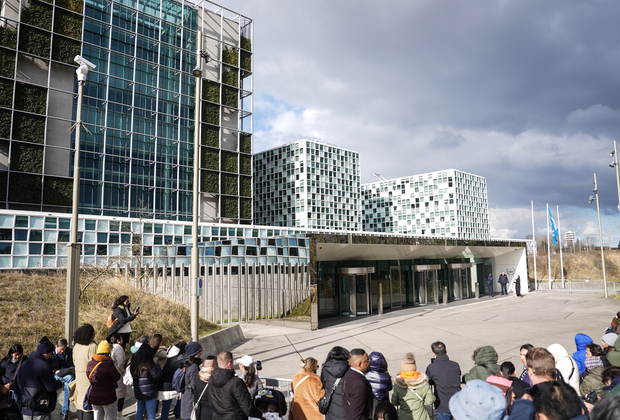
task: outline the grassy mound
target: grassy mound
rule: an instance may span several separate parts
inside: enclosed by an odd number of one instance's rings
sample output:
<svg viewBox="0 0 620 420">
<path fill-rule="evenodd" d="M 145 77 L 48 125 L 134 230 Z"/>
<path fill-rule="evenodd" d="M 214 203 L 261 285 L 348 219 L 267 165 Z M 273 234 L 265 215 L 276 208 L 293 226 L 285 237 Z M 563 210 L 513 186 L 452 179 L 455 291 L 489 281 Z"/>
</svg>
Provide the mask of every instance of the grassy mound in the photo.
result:
<svg viewBox="0 0 620 420">
<path fill-rule="evenodd" d="M 590 251 L 588 252 L 564 252 L 563 257 L 564 275 L 565 279 L 586 280 L 602 280 L 602 264 L 600 251 Z M 620 252 L 605 250 L 604 257 L 605 257 L 606 275 L 608 281 L 618 281 L 620 278 Z M 549 279 L 549 265 L 547 253 L 539 250 L 536 261 L 537 267 L 537 279 Z M 561 278 L 561 267 L 559 254 L 551 254 L 551 274 L 552 278 L 557 279 Z M 534 278 L 534 268 L 532 255 L 528 255 L 528 267 L 530 279 Z"/>
<path fill-rule="evenodd" d="M 64 336 L 65 294 L 66 275 L 53 273 L 49 275 L 31 274 L 0 273 L 0 357 L 4 357 L 13 343 L 21 343 L 26 353 L 36 349 L 36 345 L 41 337 L 45 335 L 53 342 Z M 106 326 L 107 316 L 112 313 L 111 305 L 119 295 L 129 295 L 133 308 L 141 306 L 141 314 L 132 324 L 131 340 L 143 335 L 162 334 L 164 345 L 170 345 L 182 339 L 189 342 L 191 336 L 189 307 L 135 288 L 125 281 L 114 279 L 91 279 L 87 278 L 80 281 L 79 316 L 79 324 L 90 323 L 95 327 L 97 342 L 104 339 L 109 330 Z M 200 318 L 199 325 L 200 337 L 221 328 L 212 323 Z"/>
</svg>

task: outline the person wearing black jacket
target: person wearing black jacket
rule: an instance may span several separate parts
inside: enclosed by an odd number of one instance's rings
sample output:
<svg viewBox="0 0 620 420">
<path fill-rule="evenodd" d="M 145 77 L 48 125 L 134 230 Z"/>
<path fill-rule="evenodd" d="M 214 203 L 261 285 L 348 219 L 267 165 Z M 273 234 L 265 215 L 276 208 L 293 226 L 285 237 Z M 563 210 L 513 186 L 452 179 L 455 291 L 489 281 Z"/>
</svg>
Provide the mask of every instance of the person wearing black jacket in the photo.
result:
<svg viewBox="0 0 620 420">
<path fill-rule="evenodd" d="M 499 277 L 498 282 L 500 284 L 501 288 L 501 295 L 508 295 L 507 289 L 508 279 L 505 273 L 503 271 Z"/>
<path fill-rule="evenodd" d="M 64 337 L 58 340 L 53 354 L 49 361 L 56 379 L 63 381 L 64 393 L 63 405 L 61 411 L 61 419 L 66 420 L 69 409 L 69 398 L 70 390 L 68 384 L 75 379 L 75 372 L 73 360 L 73 354 L 72 349 L 68 346 L 68 342 Z"/>
<path fill-rule="evenodd" d="M 108 342 L 112 334 L 119 333 L 123 339 L 122 346 L 125 349 L 126 344 L 130 342 L 131 327 L 131 323 L 139 314 L 139 310 L 137 310 L 132 314 L 130 306 L 129 296 L 123 295 L 116 299 L 116 300 L 112 306 L 113 312 L 112 316 L 115 320 L 106 338 Z"/>
<path fill-rule="evenodd" d="M 434 386 L 436 418 L 438 420 L 451 420 L 451 415 L 449 405 L 449 400 L 453 395 L 461 390 L 460 381 L 461 383 L 461 375 L 460 366 L 456 362 L 449 360 L 444 342 L 437 341 L 431 344 L 431 349 L 434 357 L 431 361 L 431 364 L 427 367 L 426 374 L 429 379 L 429 384 Z"/>
<path fill-rule="evenodd" d="M 22 415 L 33 420 L 51 420 L 51 414 L 54 410 L 56 405 L 57 395 L 56 391 L 62 387 L 61 381 L 55 379 L 51 366 L 48 361 L 51 358 L 54 351 L 54 346 L 47 337 L 43 337 L 40 341 L 36 351 L 32 352 L 27 360 L 22 365 L 18 372 L 17 379 L 21 397 L 21 405 Z"/>
<path fill-rule="evenodd" d="M 203 398 L 207 397 L 211 403 L 213 412 L 212 417 L 213 420 L 245 420 L 249 417 L 264 418 L 261 410 L 256 407 L 245 384 L 241 378 L 235 376 L 233 364 L 233 357 L 231 352 L 220 352 L 217 357 L 217 367 L 215 367 L 209 379 L 209 385 Z"/>
<path fill-rule="evenodd" d="M 0 370 L 1 386 L 10 387 L 10 389 L 14 390 L 14 402 L 19 403 L 20 399 L 18 394 L 19 390 L 16 384 L 16 374 L 21 366 L 28 358 L 28 356 L 24 355 L 22 346 L 16 343 L 11 346 L 7 355 L 0 362 Z"/>
<path fill-rule="evenodd" d="M 348 350 L 340 346 L 336 346 L 330 350 L 326 359 L 323 364 L 320 377 L 327 396 L 332 392 L 334 385 L 339 378 L 340 380 L 332 395 L 328 411 L 325 415 L 325 420 L 337 420 L 344 419 L 346 415 L 343 404 L 342 394 L 343 392 L 344 376 L 349 369 L 349 362 L 350 354 Z"/>
</svg>

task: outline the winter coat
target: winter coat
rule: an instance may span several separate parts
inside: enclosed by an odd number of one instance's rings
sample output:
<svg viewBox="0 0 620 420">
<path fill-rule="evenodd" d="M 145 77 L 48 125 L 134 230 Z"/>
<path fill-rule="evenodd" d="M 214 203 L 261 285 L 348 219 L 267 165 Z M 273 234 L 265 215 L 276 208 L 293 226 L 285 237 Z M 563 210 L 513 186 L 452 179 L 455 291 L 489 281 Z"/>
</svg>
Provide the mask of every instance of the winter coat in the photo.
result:
<svg viewBox="0 0 620 420">
<path fill-rule="evenodd" d="M 195 398 L 195 403 L 199 403 L 197 415 L 196 419 L 205 420 L 212 420 L 213 412 L 211 403 L 208 397 L 205 388 L 209 383 L 202 381 L 198 375 L 197 375 L 194 382 Z M 202 393 L 202 399 L 200 397 Z"/>
<path fill-rule="evenodd" d="M 59 354 L 54 352 L 49 360 L 49 362 L 52 368 L 53 372 L 69 368 L 74 367 L 73 358 L 73 350 L 67 346 L 63 354 Z"/>
<path fill-rule="evenodd" d="M 181 397 L 181 412 L 180 414 L 182 419 L 189 419 L 193 408 L 193 404 L 196 398 L 195 385 L 195 380 L 198 375 L 202 361 L 200 358 L 195 358 L 193 363 L 186 367 L 184 380 L 185 384 L 185 389 Z"/>
<path fill-rule="evenodd" d="M 575 341 L 577 351 L 572 355 L 573 360 L 575 361 L 578 367 L 580 375 L 584 373 L 586 369 L 585 365 L 586 351 L 586 345 L 593 343 L 593 339 L 584 334 L 579 333 L 576 334 L 574 339 Z"/>
<path fill-rule="evenodd" d="M 158 379 L 162 376 L 162 371 L 158 363 L 152 361 L 149 371 L 141 372 L 138 378 L 134 378 L 134 392 L 136 400 L 149 400 L 157 398 Z M 183 418 L 189 418 L 188 416 Z"/>
<path fill-rule="evenodd" d="M 113 316 L 116 320 L 110 329 L 108 334 L 106 338 L 109 341 L 110 336 L 122 328 L 126 324 L 132 322 L 136 318 L 136 314 L 131 314 L 130 305 L 126 307 L 123 304 L 113 310 Z M 128 311 L 131 315 L 127 315 Z M 128 308 L 126 313 L 125 308 Z"/>
<path fill-rule="evenodd" d="M 501 284 L 508 284 L 508 277 L 505 275 L 500 275 L 498 279 L 498 283 Z"/>
<path fill-rule="evenodd" d="M 90 382 L 86 374 L 87 366 L 96 352 L 97 346 L 96 342 L 92 342 L 88 345 L 76 344 L 73 349 L 73 361 L 75 366 L 76 382 L 76 386 L 73 401 L 79 411 L 83 411 L 83 404 Z"/>
<path fill-rule="evenodd" d="M 167 350 L 168 348 L 164 346 L 160 346 L 160 347 L 154 350 L 154 360 L 156 359 L 157 363 L 159 364 L 161 369 L 163 370 L 163 368 L 167 359 L 166 358 Z"/>
<path fill-rule="evenodd" d="M 19 385 L 19 391 L 23 398 L 28 388 L 33 390 L 27 393 L 31 395 L 41 395 L 42 399 L 48 399 L 49 403 L 47 407 L 39 409 L 41 411 L 33 411 L 22 407 L 22 414 L 25 416 L 37 416 L 45 413 L 49 413 L 53 412 L 56 406 L 57 395 L 56 391 L 63 386 L 61 381 L 55 379 L 50 365 L 47 359 L 41 354 L 37 352 L 32 352 L 27 360 L 23 362 L 18 372 L 16 380 Z"/>
<path fill-rule="evenodd" d="M 378 402 L 388 400 L 389 393 L 392 389 L 392 384 L 391 377 L 387 371 L 387 362 L 381 353 L 374 352 L 369 356 L 370 362 L 369 371 L 364 375 L 370 384 L 374 395 Z"/>
<path fill-rule="evenodd" d="M 167 358 L 162 371 L 162 375 L 159 380 L 158 387 L 158 400 L 162 401 L 176 399 L 180 394 L 173 389 L 172 385 L 172 381 L 174 374 L 178 368 L 183 368 L 185 362 L 189 359 L 187 355 L 177 354 L 174 356 Z"/>
<path fill-rule="evenodd" d="M 372 417 L 375 399 L 370 385 L 362 372 L 350 369 L 345 373 L 344 380 L 344 385 L 342 398 L 347 420 L 366 420 Z"/>
<path fill-rule="evenodd" d="M 293 399 L 290 404 L 289 420 L 323 420 L 324 416 L 318 411 L 318 402 L 325 394 L 320 378 L 317 374 L 306 371 L 303 369 L 294 375 L 292 381 L 292 388 L 294 395 Z"/>
<path fill-rule="evenodd" d="M 605 369 L 604 367 L 598 367 L 591 370 L 588 376 L 584 378 L 579 388 L 581 396 L 585 396 L 591 391 L 595 391 L 598 396 L 603 397 L 610 392 L 602 389 L 605 385 L 602 381 L 602 376 Z"/>
<path fill-rule="evenodd" d="M 412 379 L 404 379 L 400 376 L 405 372 L 401 372 L 395 379 L 394 388 L 391 399 L 391 403 L 395 406 L 400 406 L 399 420 L 429 420 L 429 416 L 424 405 L 434 403 L 435 397 L 428 382 L 428 378 L 425 373 L 415 372 L 419 375 Z"/>
<path fill-rule="evenodd" d="M 248 386 L 248 391 L 249 391 L 252 398 L 254 400 L 258 394 L 259 393 L 264 389 L 262 382 L 258 376 L 259 375 L 255 375 L 254 381 L 252 382 L 250 386 Z M 244 380 L 245 376 L 247 372 L 243 371 L 241 371 L 236 375 L 243 380 Z"/>
<path fill-rule="evenodd" d="M 262 417 L 262 412 L 254 404 L 247 388 L 242 380 L 234 375 L 234 369 L 224 369 L 216 367 L 213 371 L 207 388 L 206 395 L 209 399 L 213 408 L 213 420 L 247 420 L 248 417 Z"/>
<path fill-rule="evenodd" d="M 494 280 L 493 281 L 493 277 L 489 274 L 486 280 L 488 284 L 492 284 Z"/>
<path fill-rule="evenodd" d="M 89 378 L 91 389 L 89 395 L 89 402 L 93 405 L 103 406 L 111 404 L 117 400 L 114 383 L 120 380 L 121 375 L 115 366 L 113 361 L 110 357 L 103 355 L 95 354 L 92 360 L 88 363 L 86 373 Z"/>
<path fill-rule="evenodd" d="M 326 393 L 330 393 L 337 378 L 342 378 L 349 369 L 348 361 L 332 359 L 323 364 L 320 377 Z M 325 416 L 325 420 L 337 420 L 344 419 L 346 414 L 344 410 L 342 396 L 343 384 L 343 380 L 341 379 L 338 385 L 332 395 L 331 401 L 328 412 Z"/>
<path fill-rule="evenodd" d="M 448 355 L 441 355 L 433 359 L 427 368 L 426 373 L 430 385 L 434 385 L 435 405 L 436 411 L 440 413 L 450 413 L 448 404 L 450 399 L 453 395 L 461 390 L 460 380 L 461 376 L 460 366 L 455 361 L 450 361 Z"/>
<path fill-rule="evenodd" d="M 112 351 L 111 356 L 113 362 L 121 377 L 117 382 L 117 387 L 115 391 L 117 398 L 126 398 L 126 385 L 122 382 L 122 377 L 125 372 L 126 368 L 126 362 L 125 353 L 121 345 L 115 343 L 112 347 Z"/>
<path fill-rule="evenodd" d="M 568 384 L 579 394 L 579 389 L 580 377 L 578 368 L 576 363 L 568 354 L 565 348 L 559 344 L 552 344 L 547 349 L 554 357 L 556 364 L 556 369 L 560 371 L 565 382 Z"/>
<path fill-rule="evenodd" d="M 12 363 L 12 355 L 7 355 L 0 363 L 0 373 L 2 384 L 6 384 L 10 382 L 14 379 L 15 373 L 19 364 L 19 358 L 16 363 Z M 21 361 L 22 365 L 28 358 L 28 356 L 22 354 Z"/>
<path fill-rule="evenodd" d="M 606 356 L 611 366 L 615 366 L 620 367 L 620 339 L 619 337 L 616 341 L 614 346 L 615 350 L 608 352 Z"/>
<path fill-rule="evenodd" d="M 480 349 L 476 356 L 475 360 L 476 366 L 472 367 L 467 374 L 464 375 L 463 379 L 465 383 L 473 379 L 479 379 L 485 381 L 487 377 L 494 374 L 502 377 L 500 367 L 497 363 L 498 356 L 495 350 L 492 346 L 485 346 Z"/>
</svg>

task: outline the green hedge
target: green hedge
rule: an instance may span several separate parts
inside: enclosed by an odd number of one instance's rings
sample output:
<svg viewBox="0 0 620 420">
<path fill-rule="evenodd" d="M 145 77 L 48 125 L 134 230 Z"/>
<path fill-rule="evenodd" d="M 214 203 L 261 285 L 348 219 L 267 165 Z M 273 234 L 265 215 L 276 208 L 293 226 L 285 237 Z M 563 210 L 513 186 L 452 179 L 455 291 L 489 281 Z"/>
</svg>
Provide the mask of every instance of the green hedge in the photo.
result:
<svg viewBox="0 0 620 420">
<path fill-rule="evenodd" d="M 240 44 L 241 48 L 246 50 L 251 51 L 252 49 L 251 40 L 242 35 L 240 37 Z"/>
<path fill-rule="evenodd" d="M 15 108 L 23 111 L 45 115 L 46 113 L 47 89 L 42 87 L 18 82 L 16 86 L 15 103 Z"/>
<path fill-rule="evenodd" d="M 13 80 L 0 79 L 0 107 L 12 108 L 13 90 Z"/>
<path fill-rule="evenodd" d="M 222 174 L 222 194 L 233 195 L 237 196 L 238 194 L 237 175 L 226 174 Z"/>
<path fill-rule="evenodd" d="M 205 124 L 202 124 L 201 131 L 201 144 L 206 146 L 215 147 L 215 148 L 219 147 L 219 127 L 209 125 Z"/>
<path fill-rule="evenodd" d="M 241 152 L 251 154 L 252 152 L 252 135 L 248 133 L 244 133 L 242 132 L 239 136 L 239 147 Z"/>
<path fill-rule="evenodd" d="M 240 195 L 246 197 L 251 197 L 252 189 L 252 178 L 248 177 L 241 176 L 240 179 Z"/>
<path fill-rule="evenodd" d="M 15 72 L 15 53 L 12 51 L 0 49 L 0 76 L 9 78 L 13 79 Z"/>
<path fill-rule="evenodd" d="M 212 104 L 208 103 L 203 103 L 202 110 L 202 121 L 209 124 L 218 125 L 220 124 L 219 105 Z"/>
<path fill-rule="evenodd" d="M 51 38 L 50 34 L 38 29 L 22 26 L 21 26 L 19 42 L 19 50 L 24 52 L 42 57 L 47 59 L 50 55 L 50 42 Z"/>
<path fill-rule="evenodd" d="M 238 97 L 238 89 L 232 88 L 227 86 L 223 86 L 222 104 L 231 107 L 238 108 L 239 104 Z"/>
<path fill-rule="evenodd" d="M 251 53 L 249 53 L 245 51 L 241 51 L 240 55 L 241 57 L 241 63 L 240 67 L 245 70 L 250 71 L 252 70 L 252 58 Z"/>
<path fill-rule="evenodd" d="M 221 203 L 222 209 L 221 213 L 222 217 L 229 218 L 238 218 L 238 199 L 235 197 L 229 197 L 221 196 Z"/>
<path fill-rule="evenodd" d="M 61 7 L 72 11 L 77 13 L 82 14 L 83 10 L 83 0 L 56 0 L 56 5 Z"/>
<path fill-rule="evenodd" d="M 215 193 L 215 194 L 219 193 L 219 177 L 217 172 L 202 170 L 201 173 L 201 192 L 210 193 Z"/>
<path fill-rule="evenodd" d="M 219 153 L 218 149 L 213 149 L 205 147 L 202 147 L 201 166 L 202 169 L 209 169 L 217 171 L 219 170 Z"/>
<path fill-rule="evenodd" d="M 40 203 L 41 199 L 41 185 L 42 175 L 37 175 L 18 173 L 11 173 L 9 184 L 9 196 L 8 194 L 9 201 L 31 203 Z"/>
<path fill-rule="evenodd" d="M 8 48 L 15 49 L 17 48 L 17 30 L 10 28 L 0 27 L 0 45 Z"/>
<path fill-rule="evenodd" d="M 223 66 L 222 81 L 224 84 L 236 87 L 238 87 L 238 70 L 230 67 L 228 66 Z"/>
<path fill-rule="evenodd" d="M 239 65 L 239 54 L 237 48 L 225 46 L 223 51 L 222 52 L 222 62 L 238 67 Z"/>
<path fill-rule="evenodd" d="M 46 204 L 65 206 L 72 206 L 73 179 L 48 177 L 46 176 L 44 180 L 43 202 Z"/>
<path fill-rule="evenodd" d="M 81 52 L 81 42 L 55 35 L 54 38 L 52 52 L 52 59 L 69 64 L 75 65 L 74 58 L 77 54 L 78 56 Z"/>
<path fill-rule="evenodd" d="M 72 38 L 81 40 L 82 36 L 82 17 L 70 12 L 59 9 L 56 9 L 54 21 L 54 32 L 71 37 Z"/>
<path fill-rule="evenodd" d="M 247 175 L 251 175 L 252 167 L 252 157 L 247 155 L 241 155 L 239 156 L 240 166 L 240 173 L 243 174 Z"/>
<path fill-rule="evenodd" d="M 52 25 L 53 7 L 45 3 L 35 0 L 33 0 L 27 8 L 22 9 L 21 18 L 21 22 L 50 31 L 52 30 Z"/>
<path fill-rule="evenodd" d="M 11 149 L 11 162 L 10 167 L 11 171 L 15 171 L 42 174 L 43 166 L 43 146 L 13 142 Z"/>
<path fill-rule="evenodd" d="M 243 219 L 252 219 L 251 199 L 247 198 L 241 198 L 240 201 L 241 211 L 240 218 Z"/>
<path fill-rule="evenodd" d="M 16 112 L 13 123 L 13 139 L 18 140 L 26 141 L 34 143 L 43 144 L 45 135 L 45 118 Z"/>
<path fill-rule="evenodd" d="M 234 173 L 238 173 L 238 167 L 237 158 L 238 154 L 234 152 L 222 151 L 221 156 L 221 165 L 222 171 L 227 172 Z"/>
<path fill-rule="evenodd" d="M 11 111 L 7 110 L 0 110 L 0 137 L 7 139 L 11 138 L 10 137 L 11 121 Z M 1 196 L 1 190 L 0 193 Z"/>
<path fill-rule="evenodd" d="M 204 80 L 202 88 L 202 99 L 205 100 L 216 103 L 219 103 L 219 95 L 220 87 L 219 83 L 208 80 Z"/>
</svg>

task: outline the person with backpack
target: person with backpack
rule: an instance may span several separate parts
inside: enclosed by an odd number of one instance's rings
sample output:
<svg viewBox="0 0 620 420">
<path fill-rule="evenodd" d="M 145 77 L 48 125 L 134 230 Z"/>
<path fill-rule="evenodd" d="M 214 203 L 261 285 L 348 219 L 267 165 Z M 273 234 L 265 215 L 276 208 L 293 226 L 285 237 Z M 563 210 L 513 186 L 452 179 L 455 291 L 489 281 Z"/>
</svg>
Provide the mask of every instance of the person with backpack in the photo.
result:
<svg viewBox="0 0 620 420">
<path fill-rule="evenodd" d="M 155 420 L 156 416 L 156 403 L 158 391 L 158 379 L 162 376 L 162 371 L 158 363 L 154 362 L 152 349 L 147 345 L 141 345 L 137 350 L 130 360 L 129 365 L 130 374 L 133 379 L 134 394 L 137 401 L 136 415 L 136 419 L 141 420 L 144 415 L 145 408 L 148 415 L 148 420 Z"/>
<path fill-rule="evenodd" d="M 198 375 L 202 361 L 200 357 L 202 351 L 201 344 L 191 341 L 185 346 L 186 356 L 189 358 L 185 364 L 184 385 L 185 383 L 184 390 L 181 397 L 181 410 L 180 415 L 182 420 L 190 420 L 194 402 L 196 398 L 195 385 L 195 380 Z"/>
<path fill-rule="evenodd" d="M 94 420 L 116 420 L 116 403 L 117 399 L 115 389 L 115 384 L 121 377 L 110 356 L 111 350 L 108 342 L 104 340 L 100 342 L 97 348 L 97 352 L 87 366 L 86 373 L 89 379 L 91 386 L 88 399 L 89 403 L 93 406 L 94 414 Z"/>
<path fill-rule="evenodd" d="M 112 322 L 109 332 L 106 338 L 108 342 L 112 334 L 119 333 L 123 339 L 123 349 L 125 349 L 126 344 L 129 343 L 131 331 L 131 323 L 140 313 L 138 308 L 133 314 L 131 311 L 129 297 L 124 294 L 116 299 L 112 306 L 113 312 L 108 320 L 108 325 Z"/>
<path fill-rule="evenodd" d="M 554 357 L 556 364 L 556 368 L 561 374 L 562 380 L 570 385 L 574 389 L 577 394 L 579 394 L 580 377 L 579 368 L 577 364 L 572 357 L 569 356 L 565 348 L 559 344 L 551 344 L 547 349 Z M 560 381 L 560 378 L 556 379 Z"/>
<path fill-rule="evenodd" d="M 158 387 L 158 400 L 161 401 L 161 420 L 168 420 L 170 408 L 174 400 L 178 400 L 183 390 L 183 380 L 179 380 L 175 381 L 176 389 L 173 385 L 173 381 L 175 374 L 179 368 L 183 374 L 183 367 L 188 358 L 183 352 L 185 348 L 185 342 L 180 342 L 175 345 L 169 347 L 166 353 L 166 359 L 162 371 L 162 375 L 159 380 Z M 180 402 L 177 402 L 175 409 L 175 415 L 180 417 Z"/>
<path fill-rule="evenodd" d="M 401 362 L 401 372 L 396 376 L 391 401 L 394 406 L 400 406 L 399 420 L 429 420 L 430 418 L 424 405 L 433 404 L 435 400 L 435 396 L 429 384 L 427 375 L 417 371 L 415 356 L 411 353 L 406 353 Z"/>
</svg>

